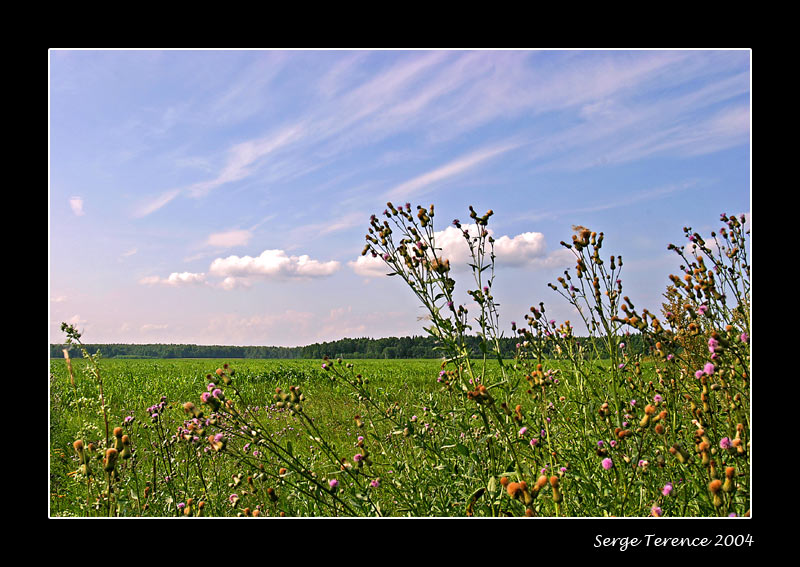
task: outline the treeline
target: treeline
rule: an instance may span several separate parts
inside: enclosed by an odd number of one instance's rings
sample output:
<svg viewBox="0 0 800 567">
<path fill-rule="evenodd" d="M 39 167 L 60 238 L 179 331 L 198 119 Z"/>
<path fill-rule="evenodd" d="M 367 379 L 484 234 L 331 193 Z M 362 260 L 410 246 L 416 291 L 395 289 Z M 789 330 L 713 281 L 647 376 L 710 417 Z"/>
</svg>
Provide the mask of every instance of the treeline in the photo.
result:
<svg viewBox="0 0 800 567">
<path fill-rule="evenodd" d="M 442 356 L 433 337 L 414 336 L 410 337 L 366 338 L 346 338 L 335 341 L 295 347 L 171 344 L 84 344 L 90 354 L 99 350 L 104 358 L 161 359 L 175 358 L 260 359 L 321 359 L 326 356 L 350 359 L 366 358 L 381 359 L 438 358 Z M 519 339 L 512 337 L 500 339 L 501 352 L 504 358 L 513 358 Z M 636 334 L 625 337 L 629 352 L 642 352 L 644 347 L 641 335 Z M 468 344 L 475 356 L 480 356 L 480 338 L 468 336 Z M 50 344 L 50 358 L 61 358 L 66 345 Z M 70 344 L 69 353 L 71 358 L 81 358 L 81 352 L 76 346 Z M 579 338 L 580 341 L 590 341 L 590 338 Z"/>
</svg>

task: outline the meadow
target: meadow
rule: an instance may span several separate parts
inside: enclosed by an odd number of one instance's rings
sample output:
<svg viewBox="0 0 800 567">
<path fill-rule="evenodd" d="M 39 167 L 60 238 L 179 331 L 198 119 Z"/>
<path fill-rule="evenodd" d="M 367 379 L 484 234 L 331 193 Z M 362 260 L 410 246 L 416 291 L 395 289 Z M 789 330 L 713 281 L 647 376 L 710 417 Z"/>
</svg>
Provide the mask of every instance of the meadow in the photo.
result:
<svg viewBox="0 0 800 567">
<path fill-rule="evenodd" d="M 472 255 L 471 306 L 457 305 L 448 259 L 438 257 L 433 228 L 434 210 L 387 205 L 383 222 L 373 215 L 363 253 L 383 260 L 393 275 L 401 277 L 430 314 L 424 330 L 439 341 L 442 358 L 430 360 L 112 360 L 84 351 L 83 358 L 50 362 L 50 516 L 260 517 L 327 516 L 729 517 L 750 514 L 750 279 L 744 218 L 721 216 L 722 229 L 706 239 L 685 227 L 686 246 L 668 246 L 678 254 L 679 275 L 669 275 L 664 304 L 653 311 L 637 306 L 622 291 L 622 258 L 602 256 L 603 235 L 578 226 L 571 242 L 561 243 L 575 254 L 576 265 L 550 284 L 555 293 L 575 307 L 594 341 L 588 344 L 576 337 L 573 323 L 550 320 L 542 301 L 512 327 L 519 341 L 514 359 L 500 357 L 497 309 L 490 291 L 494 277 L 493 240 L 485 229 L 492 212 L 479 216 L 470 208 L 471 224 L 452 223 L 462 230 Z M 647 349 L 633 353 L 625 339 L 632 334 L 643 335 Z M 80 332 L 64 324 L 67 344 L 81 345 Z M 480 336 L 479 352 L 466 348 L 466 335 Z"/>
</svg>

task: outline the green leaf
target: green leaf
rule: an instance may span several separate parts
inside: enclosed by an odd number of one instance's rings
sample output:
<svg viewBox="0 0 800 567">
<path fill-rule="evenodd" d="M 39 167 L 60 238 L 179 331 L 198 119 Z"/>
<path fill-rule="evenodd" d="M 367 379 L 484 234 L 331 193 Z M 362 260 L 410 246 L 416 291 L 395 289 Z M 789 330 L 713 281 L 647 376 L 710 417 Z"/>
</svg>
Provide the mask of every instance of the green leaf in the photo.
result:
<svg viewBox="0 0 800 567">
<path fill-rule="evenodd" d="M 460 443 L 459 442 L 456 446 L 458 453 L 465 457 L 469 457 L 470 453 L 469 449 L 464 445 Z"/>
</svg>

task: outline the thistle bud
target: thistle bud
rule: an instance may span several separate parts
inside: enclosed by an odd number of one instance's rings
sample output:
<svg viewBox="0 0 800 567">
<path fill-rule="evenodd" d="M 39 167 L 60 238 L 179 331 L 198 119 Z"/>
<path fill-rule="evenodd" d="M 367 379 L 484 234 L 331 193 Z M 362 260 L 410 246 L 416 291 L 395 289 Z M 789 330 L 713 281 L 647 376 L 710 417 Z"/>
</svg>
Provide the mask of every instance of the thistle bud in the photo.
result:
<svg viewBox="0 0 800 567">
<path fill-rule="evenodd" d="M 109 473 L 114 471 L 115 466 L 118 455 L 118 451 L 113 448 L 108 448 L 105 454 L 105 457 L 103 462 L 104 466 L 104 470 Z"/>
<path fill-rule="evenodd" d="M 121 442 L 123 447 L 120 456 L 125 460 L 129 459 L 132 455 L 130 447 L 130 439 L 128 435 L 123 435 L 121 438 Z"/>
</svg>

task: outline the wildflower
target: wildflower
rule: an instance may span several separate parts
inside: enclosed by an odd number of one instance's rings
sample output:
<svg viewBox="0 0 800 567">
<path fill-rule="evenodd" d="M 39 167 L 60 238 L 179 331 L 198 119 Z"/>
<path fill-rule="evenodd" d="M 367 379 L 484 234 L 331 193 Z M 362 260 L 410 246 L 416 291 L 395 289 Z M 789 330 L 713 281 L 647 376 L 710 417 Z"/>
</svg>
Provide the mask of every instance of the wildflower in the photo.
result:
<svg viewBox="0 0 800 567">
<path fill-rule="evenodd" d="M 721 439 L 719 444 L 720 448 L 725 449 L 729 449 L 733 446 L 732 442 L 729 437 L 725 437 Z"/>
<path fill-rule="evenodd" d="M 710 337 L 708 341 L 708 347 L 709 351 L 712 355 L 714 354 L 716 349 L 719 345 L 721 343 L 712 337 Z"/>
<path fill-rule="evenodd" d="M 328 484 L 329 484 L 330 489 L 336 489 L 339 485 L 339 481 L 336 479 L 331 479 Z"/>
<path fill-rule="evenodd" d="M 655 403 L 660 403 L 662 400 L 663 402 L 663 397 L 661 395 L 657 394 L 653 397 Z"/>
<path fill-rule="evenodd" d="M 527 427 L 523 427 L 519 430 L 518 434 L 520 437 L 525 435 L 524 434 L 527 432 Z"/>
<path fill-rule="evenodd" d="M 702 305 L 701 305 L 697 308 L 697 312 L 701 315 L 704 315 L 708 308 L 708 306 L 704 304 Z"/>
<path fill-rule="evenodd" d="M 380 485 L 379 479 L 375 479 L 371 481 L 370 486 L 373 488 L 378 488 Z"/>
<path fill-rule="evenodd" d="M 663 513 L 663 512 L 661 508 L 657 506 L 653 506 L 651 509 L 651 515 L 655 517 L 661 517 Z"/>
<path fill-rule="evenodd" d="M 749 337 L 747 333 L 742 333 L 740 336 L 741 343 L 742 342 L 746 343 L 749 341 Z"/>
<path fill-rule="evenodd" d="M 602 462 L 602 466 L 605 470 L 609 470 L 613 467 L 613 463 L 612 459 L 608 458 L 604 458 Z"/>
<path fill-rule="evenodd" d="M 709 362 L 710 363 L 706 363 L 703 370 L 704 370 L 705 374 L 710 375 L 714 373 L 715 368 L 713 364 Z"/>
<path fill-rule="evenodd" d="M 538 442 L 538 438 L 532 438 L 530 442 L 531 447 L 535 447 L 536 446 Z"/>
<path fill-rule="evenodd" d="M 360 463 L 363 459 L 364 458 L 362 454 L 360 453 L 353 455 L 353 461 L 357 463 Z"/>
<path fill-rule="evenodd" d="M 673 485 L 670 481 L 663 487 L 662 491 L 662 495 L 667 496 L 669 496 L 673 490 Z"/>
<path fill-rule="evenodd" d="M 699 379 L 703 376 L 703 370 L 698 370 L 695 372 L 695 376 L 698 380 Z"/>
</svg>

